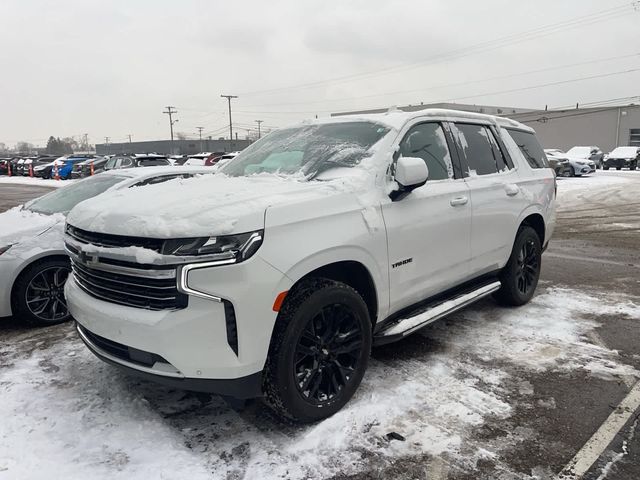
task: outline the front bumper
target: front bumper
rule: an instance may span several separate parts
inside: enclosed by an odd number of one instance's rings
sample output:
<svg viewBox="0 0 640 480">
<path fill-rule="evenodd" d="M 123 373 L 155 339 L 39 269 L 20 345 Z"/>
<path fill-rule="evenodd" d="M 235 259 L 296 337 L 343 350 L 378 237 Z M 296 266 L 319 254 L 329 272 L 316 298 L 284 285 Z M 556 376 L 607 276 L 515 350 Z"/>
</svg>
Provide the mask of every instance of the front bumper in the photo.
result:
<svg viewBox="0 0 640 480">
<path fill-rule="evenodd" d="M 233 379 L 211 379 L 187 378 L 168 369 L 160 374 L 152 367 L 158 363 L 162 364 L 162 361 L 151 363 L 155 360 L 165 360 L 146 352 L 142 352 L 124 345 L 109 341 L 90 332 L 76 323 L 78 335 L 92 353 L 105 362 L 121 368 L 129 374 L 157 383 L 178 389 L 212 393 L 243 399 L 255 398 L 262 395 L 262 371 L 241 378 Z"/>
<path fill-rule="evenodd" d="M 277 313 L 272 308 L 278 289 L 287 290 L 290 286 L 288 279 L 282 287 L 284 275 L 256 256 L 248 261 L 232 265 L 198 269 L 189 272 L 188 287 L 225 300 L 221 302 L 189 294 L 187 307 L 170 310 L 150 310 L 112 303 L 97 298 L 82 290 L 72 274 L 66 284 L 65 291 L 70 312 L 84 331 L 105 341 L 115 343 L 128 351 L 141 352 L 147 357 L 163 359 L 145 366 L 124 357 L 109 358 L 99 342 L 85 343 L 99 357 L 165 384 L 180 385 L 187 389 L 201 390 L 236 396 L 232 391 L 235 387 L 227 387 L 225 382 L 233 380 L 236 385 L 247 383 L 252 386 L 263 370 Z M 233 306 L 237 340 L 236 350 L 229 341 L 228 304 Z"/>
</svg>

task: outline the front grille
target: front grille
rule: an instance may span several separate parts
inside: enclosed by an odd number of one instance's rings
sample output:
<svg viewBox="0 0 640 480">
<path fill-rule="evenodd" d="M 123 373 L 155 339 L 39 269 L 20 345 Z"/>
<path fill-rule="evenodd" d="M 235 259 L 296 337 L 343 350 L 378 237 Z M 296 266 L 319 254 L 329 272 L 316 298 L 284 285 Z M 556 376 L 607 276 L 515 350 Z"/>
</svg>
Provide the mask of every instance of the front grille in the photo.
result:
<svg viewBox="0 0 640 480">
<path fill-rule="evenodd" d="M 187 296 L 177 291 L 176 277 L 162 278 L 156 278 L 142 277 L 100 270 L 81 263 L 76 260 L 72 260 L 72 267 L 75 279 L 80 288 L 88 294 L 98 299 L 122 305 L 153 310 L 177 309 L 187 307 Z"/>
<path fill-rule="evenodd" d="M 66 233 L 78 241 L 84 243 L 105 247 L 128 247 L 133 246 L 140 247 L 152 250 L 156 252 L 161 253 L 164 240 L 151 238 L 106 234 L 86 231 L 67 224 Z"/>
</svg>

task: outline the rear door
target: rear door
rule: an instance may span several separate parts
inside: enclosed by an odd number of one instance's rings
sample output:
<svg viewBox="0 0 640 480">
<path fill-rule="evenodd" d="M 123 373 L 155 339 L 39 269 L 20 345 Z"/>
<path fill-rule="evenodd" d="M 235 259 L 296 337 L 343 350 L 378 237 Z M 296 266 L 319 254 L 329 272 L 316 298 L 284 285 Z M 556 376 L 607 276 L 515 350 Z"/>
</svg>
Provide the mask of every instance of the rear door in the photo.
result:
<svg viewBox="0 0 640 480">
<path fill-rule="evenodd" d="M 510 254 L 523 201 L 519 185 L 518 172 L 513 168 L 513 164 L 493 126 L 489 124 L 456 122 L 452 127 L 457 148 L 462 161 L 465 181 L 469 189 L 472 206 L 470 275 L 476 276 L 495 271 L 504 265 Z"/>
<path fill-rule="evenodd" d="M 398 201 L 383 203 L 382 210 L 387 232 L 389 263 L 390 299 L 392 313 L 464 281 L 467 275 L 470 252 L 471 207 L 467 185 L 459 173 L 459 168 L 454 168 L 456 158 L 452 158 L 451 137 L 442 123 L 430 121 L 416 124 L 407 129 L 399 143 L 399 155 L 407 157 L 418 157 L 424 160 L 429 170 L 429 176 L 425 185 L 412 191 L 409 195 Z"/>
</svg>

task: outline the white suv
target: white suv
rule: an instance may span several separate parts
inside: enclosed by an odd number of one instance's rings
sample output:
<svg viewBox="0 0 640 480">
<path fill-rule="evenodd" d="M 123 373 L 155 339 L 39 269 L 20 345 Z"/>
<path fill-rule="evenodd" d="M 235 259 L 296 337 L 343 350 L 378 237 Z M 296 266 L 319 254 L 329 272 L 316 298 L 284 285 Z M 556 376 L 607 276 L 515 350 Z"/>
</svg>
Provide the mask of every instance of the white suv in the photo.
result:
<svg viewBox="0 0 640 480">
<path fill-rule="evenodd" d="M 74 271 L 66 285 L 68 304 L 83 342 L 101 359 L 167 385 L 245 399 L 260 396 L 282 416 L 299 421 L 313 421 L 332 415 L 352 397 L 365 373 L 372 345 L 396 341 L 428 324 L 489 294 L 510 306 L 529 302 L 538 282 L 542 254 L 555 226 L 555 177 L 531 128 L 507 119 L 455 111 L 425 110 L 318 120 L 273 132 L 249 147 L 211 177 L 175 181 L 90 200 L 76 207 L 67 218 L 66 246 Z"/>
</svg>

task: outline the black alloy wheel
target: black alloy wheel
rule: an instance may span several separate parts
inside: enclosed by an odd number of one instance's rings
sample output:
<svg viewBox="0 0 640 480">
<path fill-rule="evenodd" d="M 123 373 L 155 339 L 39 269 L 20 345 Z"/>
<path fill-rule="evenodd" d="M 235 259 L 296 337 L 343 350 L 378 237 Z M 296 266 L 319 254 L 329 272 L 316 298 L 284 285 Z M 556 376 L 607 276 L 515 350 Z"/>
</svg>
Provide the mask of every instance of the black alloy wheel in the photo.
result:
<svg viewBox="0 0 640 480">
<path fill-rule="evenodd" d="M 264 402 L 282 418 L 299 422 L 314 422 L 331 416 L 343 407 L 355 393 L 363 377 L 367 367 L 372 345 L 372 326 L 368 308 L 361 295 L 352 287 L 342 282 L 320 277 L 313 277 L 299 282 L 288 294 L 281 308 L 275 325 L 263 378 Z"/>
<path fill-rule="evenodd" d="M 532 287 L 535 283 L 539 274 L 539 263 L 534 242 L 532 239 L 527 239 L 522 246 L 518 254 L 517 259 L 516 281 L 518 291 L 523 295 L 527 295 Z"/>
<path fill-rule="evenodd" d="M 300 394 L 308 401 L 320 405 L 334 400 L 341 395 L 347 385 L 352 379 L 364 346 L 361 326 L 351 311 L 343 305 L 339 304 L 325 306 L 317 315 L 310 319 L 299 338 L 295 351 L 293 369 L 297 387 Z"/>
<path fill-rule="evenodd" d="M 493 296 L 502 304 L 513 306 L 518 306 L 526 303 L 533 297 L 540 276 L 542 257 L 541 239 L 533 228 L 527 225 L 522 225 L 518 231 L 509 260 L 498 276 L 502 287 Z"/>
</svg>

